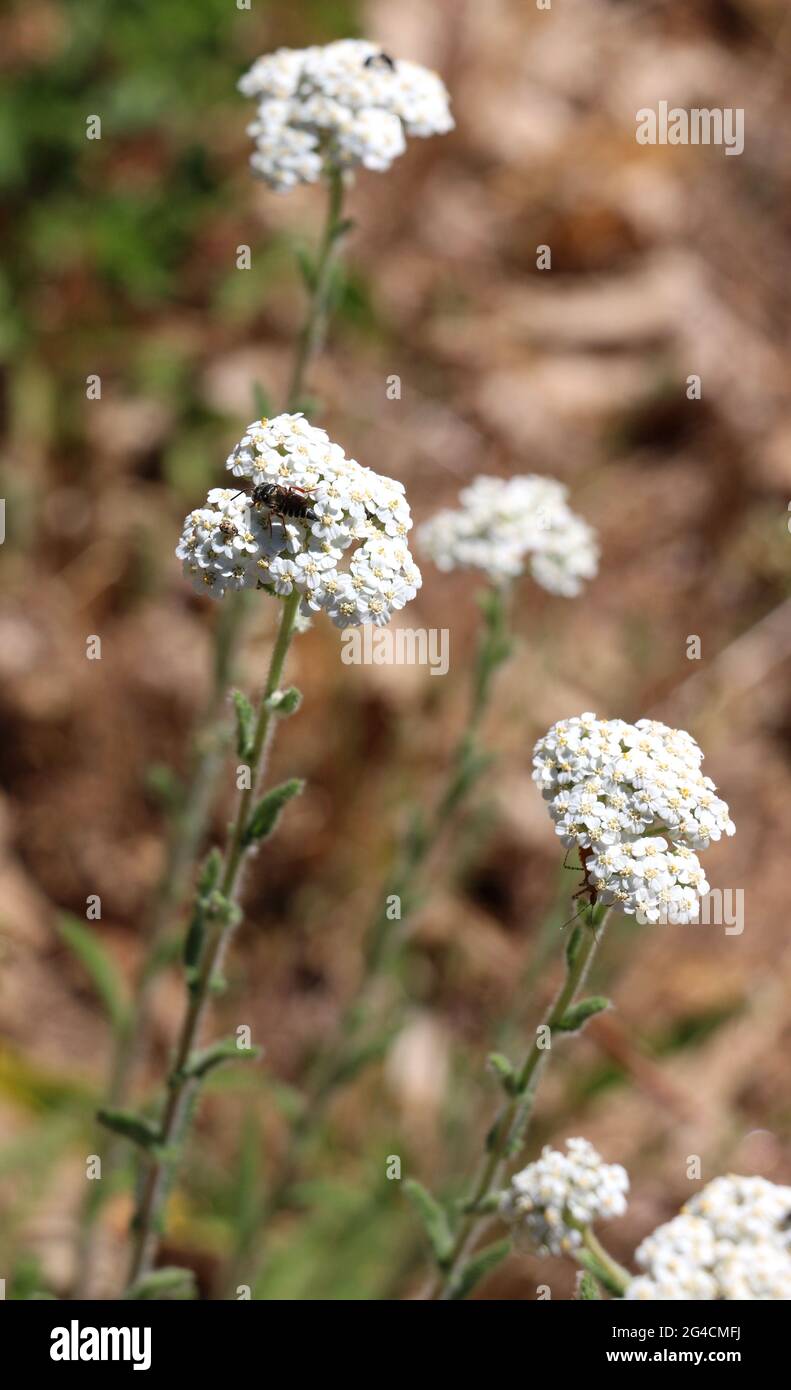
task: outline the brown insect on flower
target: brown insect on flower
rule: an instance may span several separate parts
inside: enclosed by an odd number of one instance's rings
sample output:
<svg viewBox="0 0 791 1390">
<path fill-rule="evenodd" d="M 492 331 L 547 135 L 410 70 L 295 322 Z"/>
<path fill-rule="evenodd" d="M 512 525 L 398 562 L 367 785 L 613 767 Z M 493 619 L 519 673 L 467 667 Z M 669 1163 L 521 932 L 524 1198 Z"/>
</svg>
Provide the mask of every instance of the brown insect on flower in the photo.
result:
<svg viewBox="0 0 791 1390">
<path fill-rule="evenodd" d="M 591 906 L 596 904 L 598 896 L 597 888 L 589 878 L 588 861 L 593 852 L 592 847 L 584 848 L 580 847 L 578 851 L 583 873 L 583 883 L 572 896 L 574 900 L 587 894 Z"/>
<path fill-rule="evenodd" d="M 271 519 L 274 515 L 284 522 L 288 519 L 296 519 L 309 520 L 313 519 L 312 505 L 315 499 L 311 494 L 302 488 L 272 483 L 262 483 L 254 487 L 251 496 L 252 505 L 257 510 L 267 511 L 271 529 Z M 233 496 L 242 495 L 238 493 Z"/>
</svg>

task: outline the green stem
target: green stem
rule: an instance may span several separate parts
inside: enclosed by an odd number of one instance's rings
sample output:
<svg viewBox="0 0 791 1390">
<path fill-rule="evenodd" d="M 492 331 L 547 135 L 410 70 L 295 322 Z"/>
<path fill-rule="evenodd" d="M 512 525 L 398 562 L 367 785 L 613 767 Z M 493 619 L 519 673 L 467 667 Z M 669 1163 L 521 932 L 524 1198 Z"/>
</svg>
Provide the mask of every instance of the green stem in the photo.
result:
<svg viewBox="0 0 791 1390">
<path fill-rule="evenodd" d="M 292 412 L 300 409 L 307 366 L 321 348 L 328 318 L 332 269 L 334 256 L 343 235 L 341 219 L 344 189 L 342 173 L 334 168 L 328 175 L 328 200 L 325 221 L 313 273 L 310 302 L 307 317 L 300 334 L 287 394 L 287 410 Z"/>
<path fill-rule="evenodd" d="M 253 1227 L 259 1234 L 283 1206 L 299 1169 L 302 1154 L 312 1138 L 349 1059 L 361 1046 L 361 1035 L 369 1021 L 371 998 L 378 993 L 379 981 L 392 962 L 397 942 L 403 941 L 406 925 L 416 905 L 418 879 L 483 768 L 478 755 L 478 733 L 489 703 L 496 672 L 510 654 L 513 645 L 508 635 L 508 591 L 497 587 L 479 597 L 484 620 L 476 651 L 468 718 L 452 754 L 447 779 L 426 826 L 414 827 L 402 838 L 397 855 L 397 864 L 379 897 L 383 904 L 372 920 L 366 937 L 364 970 L 354 994 L 342 1012 L 334 1037 L 323 1048 L 308 1078 L 304 1106 L 291 1129 L 275 1182 L 263 1199 Z M 249 1251 L 250 1238 L 248 1233 L 234 1255 L 226 1285 L 232 1297 Z M 395 896 L 402 902 L 400 919 L 388 917 L 386 903 Z"/>
<path fill-rule="evenodd" d="M 212 682 L 209 699 L 193 743 L 190 772 L 181 805 L 172 820 L 163 869 L 154 895 L 146 938 L 146 953 L 135 984 L 130 1016 L 125 1027 L 115 1035 L 109 1081 L 102 1106 L 108 1109 L 123 1108 L 149 1023 L 151 1004 L 172 919 L 189 890 L 195 859 L 204 835 L 216 779 L 223 762 L 227 737 L 226 701 L 244 618 L 244 595 L 229 595 L 219 614 L 215 640 Z M 81 1299 L 89 1295 L 96 1257 L 96 1224 L 111 1175 L 117 1170 L 125 1142 L 114 1135 L 97 1143 L 105 1182 L 91 1184 L 82 1206 L 77 1253 L 77 1282 L 73 1296 Z"/>
<path fill-rule="evenodd" d="M 489 1134 L 489 1154 L 482 1166 L 471 1196 L 465 1206 L 467 1214 L 461 1223 L 450 1254 L 432 1296 L 441 1301 L 450 1300 L 468 1258 L 491 1219 L 481 1213 L 482 1204 L 501 1186 L 506 1167 L 522 1150 L 533 1109 L 538 1083 L 550 1050 L 540 1045 L 547 1028 L 551 1044 L 553 1030 L 557 1029 L 584 982 L 604 930 L 608 908 L 590 907 L 586 910 L 583 933 L 576 950 L 566 962 L 566 975 L 562 986 L 546 1015 L 516 1080 L 515 1093 L 498 1116 Z"/>
<path fill-rule="evenodd" d="M 589 1257 L 585 1259 L 583 1251 L 577 1254 L 578 1261 L 596 1277 L 609 1291 L 618 1297 L 622 1297 L 632 1277 L 630 1273 L 611 1256 L 598 1239 L 590 1226 L 583 1229 L 583 1244 Z"/>
<path fill-rule="evenodd" d="M 201 1030 L 216 975 L 220 970 L 237 918 L 233 915 L 214 921 L 212 933 L 203 952 L 199 975 L 190 991 L 190 997 L 168 1081 L 168 1094 L 156 1152 L 149 1157 L 133 1227 L 135 1238 L 128 1284 L 132 1285 L 151 1269 L 157 1252 L 163 1207 L 186 1127 L 190 1104 L 198 1083 L 187 1074 L 189 1062 L 200 1040 Z M 253 748 L 250 759 L 250 785 L 240 791 L 235 819 L 224 858 L 220 894 L 233 907 L 237 907 L 242 888 L 244 867 L 251 847 L 245 837 L 254 800 L 264 779 L 276 720 L 269 701 L 280 685 L 301 597 L 296 589 L 283 603 L 280 625 L 258 711 Z"/>
<path fill-rule="evenodd" d="M 184 795 L 183 807 L 172 823 L 163 870 L 153 898 L 146 939 L 146 954 L 136 982 L 129 1026 L 114 1040 L 114 1052 L 104 1104 L 107 1109 L 123 1107 L 149 1022 L 151 1003 L 171 922 L 187 895 L 198 851 L 205 834 L 217 779 L 222 766 L 225 743 L 227 694 L 243 630 L 245 595 L 228 594 L 223 602 L 216 629 L 212 687 L 209 704 L 195 739 L 191 773 Z M 343 185 L 340 174 L 330 177 L 325 218 L 305 320 L 298 337 L 285 408 L 291 412 L 299 407 L 309 366 L 321 346 L 329 310 L 330 273 L 334 256 L 345 232 L 341 224 Z M 109 1178 L 118 1166 L 124 1142 L 113 1137 L 99 1146 L 105 1183 L 92 1185 L 83 1205 L 78 1237 L 76 1297 L 84 1297 L 90 1287 L 95 1259 L 95 1226 Z"/>
</svg>

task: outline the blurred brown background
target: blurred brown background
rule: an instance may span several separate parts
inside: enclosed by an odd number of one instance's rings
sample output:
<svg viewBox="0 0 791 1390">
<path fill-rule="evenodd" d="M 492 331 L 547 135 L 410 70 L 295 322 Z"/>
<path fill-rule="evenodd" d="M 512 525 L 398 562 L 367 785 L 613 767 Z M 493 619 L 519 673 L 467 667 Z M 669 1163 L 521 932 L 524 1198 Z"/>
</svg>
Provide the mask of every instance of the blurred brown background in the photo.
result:
<svg viewBox="0 0 791 1390">
<path fill-rule="evenodd" d="M 779 0 L 564 0 L 541 12 L 528 0 L 302 4 L 128 3 L 15 0 L 0 18 L 0 162 L 6 266 L 0 279 L 5 542 L 1 549 L 0 1168 L 2 1266 L 19 1285 L 69 1292 L 91 1112 L 104 1082 L 110 1034 L 99 1004 L 55 929 L 63 912 L 84 919 L 87 895 L 102 896 L 101 938 L 131 978 L 162 859 L 165 811 L 151 788 L 158 765 L 184 770 L 191 728 L 206 698 L 215 607 L 190 595 L 173 554 L 182 515 L 223 479 L 223 459 L 254 412 L 254 387 L 281 398 L 303 299 L 293 249 L 314 240 L 322 208 L 317 188 L 276 197 L 248 175 L 247 106 L 233 84 L 257 53 L 359 33 L 439 70 L 450 88 L 458 129 L 446 138 L 413 142 L 391 172 L 357 179 L 343 294 L 327 350 L 312 375 L 316 419 L 354 458 L 403 480 L 418 522 L 478 473 L 546 472 L 569 484 L 572 505 L 601 531 L 601 575 L 578 601 L 553 600 L 526 580 L 517 595 L 518 654 L 500 680 L 486 736 L 500 758 L 414 925 L 408 1023 L 383 1066 L 372 1067 L 332 1105 L 299 1209 L 280 1214 L 261 1297 L 408 1297 L 420 1291 L 425 1257 L 411 1209 L 383 1172 L 387 1153 L 440 1190 L 454 1190 L 473 1162 L 497 1095 L 482 1060 L 496 1042 L 518 1051 L 555 982 L 573 877 L 561 873 L 552 828 L 529 776 L 532 742 L 555 719 L 588 709 L 633 720 L 649 713 L 691 729 L 737 822 L 737 837 L 703 857 L 712 886 L 745 890 L 745 929 L 614 926 L 598 968 L 617 1008 L 558 1055 L 542 1092 L 533 1144 L 581 1132 L 632 1175 L 632 1204 L 606 1238 L 619 1259 L 688 1196 L 687 1155 L 700 1154 L 704 1180 L 731 1169 L 789 1182 L 787 859 L 791 716 L 788 688 L 791 459 L 789 16 Z M 254 871 L 216 1027 L 248 1023 L 267 1051 L 264 1069 L 212 1090 L 201 1113 L 165 1253 L 210 1272 L 230 1249 L 241 1135 L 264 1175 L 282 1147 L 285 1121 L 271 1101 L 272 1079 L 295 1085 L 359 976 L 361 931 L 374 908 L 406 801 L 432 795 L 462 721 L 476 619 L 474 576 L 441 576 L 429 564 L 406 624 L 451 629 L 450 675 L 432 679 L 425 668 L 342 666 L 337 632 L 322 622 L 297 645 L 290 675 L 306 692 L 302 712 L 280 734 L 273 774 L 306 776 L 309 788 Z M 745 108 L 746 151 L 636 144 L 635 112 L 658 103 Z M 482 1296 L 532 1299 L 539 1281 L 568 1298 L 569 1270 L 516 1255 L 487 1283 Z M 161 979 L 141 1094 L 156 1085 L 180 1018 L 182 986 L 175 972 Z M 273 615 L 265 602 L 244 651 L 242 687 L 262 678 Z M 111 1284 L 130 1201 L 120 1190 L 105 1213 L 105 1270 Z M 221 835 L 234 790 L 230 762 L 213 827 Z M 103 140 L 85 141 L 85 116 L 102 114 Z M 237 245 L 252 246 L 253 270 L 235 270 Z M 88 374 L 102 376 L 102 400 L 85 400 Z M 85 660 L 88 635 L 101 635 L 102 661 Z M 551 246 L 552 271 L 536 270 L 538 246 Z M 402 377 L 401 401 L 385 398 L 390 373 Z M 691 373 L 702 376 L 702 400 L 685 397 Z M 702 661 L 687 660 L 688 635 L 701 637 Z"/>
</svg>

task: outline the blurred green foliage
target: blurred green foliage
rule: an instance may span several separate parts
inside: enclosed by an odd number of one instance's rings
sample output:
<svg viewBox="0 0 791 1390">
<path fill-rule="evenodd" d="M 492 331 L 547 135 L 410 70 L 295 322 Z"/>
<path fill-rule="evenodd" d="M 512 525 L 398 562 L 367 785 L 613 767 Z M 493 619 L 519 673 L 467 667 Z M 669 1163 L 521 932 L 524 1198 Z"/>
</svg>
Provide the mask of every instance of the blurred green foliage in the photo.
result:
<svg viewBox="0 0 791 1390">
<path fill-rule="evenodd" d="M 95 465 L 96 437 L 86 438 L 85 377 L 99 372 L 104 394 L 155 401 L 167 411 L 167 434 L 138 463 L 146 482 L 164 482 L 177 515 L 210 485 L 228 448 L 227 421 L 205 395 L 204 366 L 252 339 L 260 344 L 273 289 L 290 285 L 297 309 L 300 293 L 295 244 L 311 247 L 320 217 L 320 190 L 314 219 L 297 238 L 279 231 L 262 235 L 254 206 L 262 190 L 247 173 L 249 104 L 237 92 L 237 80 L 258 54 L 281 45 L 300 46 L 361 33 L 358 0 L 309 0 L 297 7 L 284 0 L 253 0 L 248 11 L 231 0 L 51 0 L 12 0 L 3 16 L 4 78 L 0 94 L 0 202 L 6 255 L 0 271 L 0 368 L 10 441 L 56 453 L 57 482 L 82 481 Z M 366 337 L 379 331 L 369 287 L 359 269 L 338 277 L 335 315 L 349 331 Z M 5 496 L 15 498 L 12 544 L 24 547 L 33 535 L 34 518 L 25 525 L 27 484 L 11 466 L 0 477 Z M 144 597 L 158 583 L 159 564 L 142 559 L 128 579 L 126 601 Z M 242 274 L 235 267 L 235 249 L 241 243 L 253 244 L 252 267 Z M 101 119 L 101 139 L 87 139 L 89 120 Z"/>
<path fill-rule="evenodd" d="M 250 11 L 240 10 L 229 0 L 170 0 L 164 5 L 148 0 L 63 0 L 35 16 L 43 34 L 34 54 L 12 64 L 0 92 L 0 196 L 4 201 L 8 259 L 15 272 L 0 279 L 1 351 L 6 355 L 28 341 L 35 328 L 34 301 L 50 277 L 96 274 L 131 306 L 144 307 L 186 295 L 183 265 L 208 214 L 232 206 L 234 193 L 227 165 L 209 153 L 210 134 L 220 128 L 231 140 L 236 126 L 241 143 L 248 108 L 235 90 L 238 77 L 255 53 L 269 44 L 319 41 L 359 31 L 355 3 L 307 3 L 299 7 L 256 0 Z M 101 141 L 86 138 L 86 121 L 97 114 L 101 119 Z M 30 7 L 19 0 L 12 8 L 22 22 Z M 265 279 L 270 269 L 262 259 L 258 273 Z M 232 296 L 232 276 L 222 293 Z"/>
</svg>

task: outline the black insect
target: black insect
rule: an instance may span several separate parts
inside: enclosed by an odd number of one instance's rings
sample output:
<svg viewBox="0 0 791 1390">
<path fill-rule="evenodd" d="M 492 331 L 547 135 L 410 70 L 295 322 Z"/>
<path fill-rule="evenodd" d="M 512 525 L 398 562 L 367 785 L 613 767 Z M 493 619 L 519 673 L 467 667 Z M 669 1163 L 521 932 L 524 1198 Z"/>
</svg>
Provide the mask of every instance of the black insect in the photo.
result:
<svg viewBox="0 0 791 1390">
<path fill-rule="evenodd" d="M 313 520 L 312 504 L 315 499 L 305 490 L 295 486 L 288 486 L 272 483 L 262 483 L 254 487 L 251 496 L 252 505 L 257 510 L 266 510 L 271 525 L 271 517 L 276 515 L 283 523 L 287 518 Z M 242 495 L 238 493 L 233 496 Z"/>
<path fill-rule="evenodd" d="M 311 509 L 314 498 L 305 490 L 295 486 L 288 486 L 271 483 L 264 483 L 256 486 L 252 493 L 252 501 L 255 508 L 265 507 L 271 515 L 279 516 L 282 520 L 288 518 L 310 519 L 314 516 Z"/>
<path fill-rule="evenodd" d="M 386 53 L 382 51 L 378 54 L 370 54 L 364 61 L 364 67 L 384 66 L 390 70 L 395 72 L 396 62 Z"/>
</svg>

